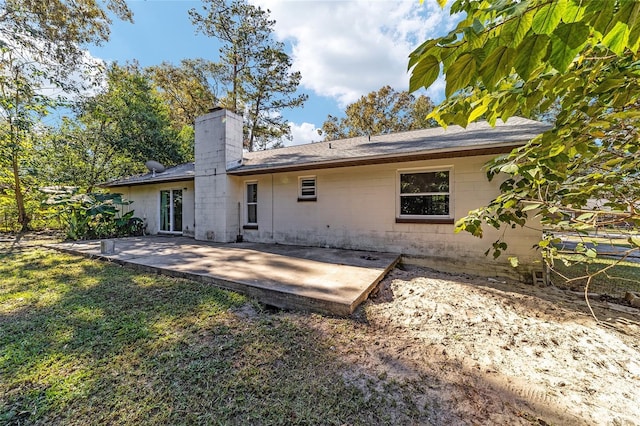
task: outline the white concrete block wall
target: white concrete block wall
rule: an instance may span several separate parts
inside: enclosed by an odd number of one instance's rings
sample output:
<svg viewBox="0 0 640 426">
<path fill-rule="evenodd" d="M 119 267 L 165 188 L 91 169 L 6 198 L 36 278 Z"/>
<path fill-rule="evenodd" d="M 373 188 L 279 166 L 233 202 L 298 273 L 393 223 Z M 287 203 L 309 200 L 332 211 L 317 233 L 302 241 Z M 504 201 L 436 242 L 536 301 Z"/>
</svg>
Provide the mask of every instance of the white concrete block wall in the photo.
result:
<svg viewBox="0 0 640 426">
<path fill-rule="evenodd" d="M 243 230 L 244 238 L 249 241 L 307 245 L 399 252 L 410 256 L 418 262 L 441 269 L 449 269 L 456 272 L 465 271 L 490 275 L 515 275 L 508 263 L 508 256 L 517 255 L 523 264 L 529 265 L 538 260 L 538 253 L 531 248 L 540 238 L 540 230 L 518 228 L 506 232 L 509 249 L 498 261 L 484 256 L 485 252 L 503 232 L 484 226 L 485 237 L 480 239 L 465 233 L 455 234 L 453 224 L 395 223 L 398 192 L 397 174 L 399 169 L 453 167 L 452 197 L 455 221 L 464 216 L 471 210 L 486 204 L 499 193 L 499 181 L 488 182 L 482 166 L 492 157 L 486 156 L 330 169 L 232 178 L 242 189 L 247 181 L 258 181 L 258 230 Z M 317 202 L 298 202 L 298 177 L 316 175 Z M 246 205 L 241 195 L 244 222 Z M 529 267 L 523 267 L 522 274 L 527 275 Z"/>
<path fill-rule="evenodd" d="M 159 232 L 160 216 L 160 190 L 182 189 L 183 193 L 183 232 L 188 235 L 193 233 L 195 221 L 194 211 L 195 199 L 194 182 L 190 180 L 184 181 L 161 183 L 157 184 L 110 188 L 110 192 L 122 193 L 126 199 L 135 201 L 128 206 L 125 206 L 125 211 L 134 210 L 134 215 L 143 219 L 147 226 L 146 230 L 147 234 L 156 234 Z"/>
</svg>

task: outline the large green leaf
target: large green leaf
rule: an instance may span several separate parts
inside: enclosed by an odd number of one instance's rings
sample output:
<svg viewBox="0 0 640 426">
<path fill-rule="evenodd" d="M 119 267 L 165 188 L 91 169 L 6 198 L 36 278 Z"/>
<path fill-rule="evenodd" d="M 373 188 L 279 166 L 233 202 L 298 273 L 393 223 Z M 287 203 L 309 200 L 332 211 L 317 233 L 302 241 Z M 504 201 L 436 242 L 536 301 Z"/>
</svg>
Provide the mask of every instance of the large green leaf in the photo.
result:
<svg viewBox="0 0 640 426">
<path fill-rule="evenodd" d="M 613 52 L 618 55 L 622 54 L 627 46 L 629 41 L 630 30 L 627 24 L 622 22 L 616 22 L 612 29 L 606 35 L 601 42 L 606 46 Z"/>
<path fill-rule="evenodd" d="M 562 21 L 566 23 L 580 22 L 584 17 L 586 10 L 586 1 L 574 0 L 568 2 L 562 17 Z"/>
<path fill-rule="evenodd" d="M 597 31 L 604 34 L 606 30 L 613 18 L 613 13 L 615 2 L 606 0 L 608 1 L 593 1 L 587 2 L 587 18 L 591 26 Z"/>
<path fill-rule="evenodd" d="M 614 22 L 621 22 L 626 24 L 629 28 L 633 27 L 638 20 L 638 16 L 640 15 L 640 1 L 636 0 L 627 0 L 620 2 L 620 7 L 614 18 Z"/>
<path fill-rule="evenodd" d="M 459 56 L 455 62 L 448 68 L 446 78 L 446 84 L 445 95 L 448 97 L 457 91 L 467 86 L 476 72 L 476 60 L 473 54 L 469 53 L 464 54 Z"/>
<path fill-rule="evenodd" d="M 628 45 L 629 43 L 629 49 L 633 52 L 637 52 L 640 48 L 640 20 L 638 20 L 635 25 L 634 25 L 630 31 Z"/>
<path fill-rule="evenodd" d="M 488 109 L 488 102 L 484 101 L 478 105 L 473 109 L 469 115 L 468 119 L 468 123 L 470 123 L 481 117 Z"/>
<path fill-rule="evenodd" d="M 511 73 L 511 69 L 515 58 L 515 49 L 505 46 L 498 46 L 483 62 L 479 72 L 483 81 L 488 88 L 494 88 L 497 82 Z"/>
<path fill-rule="evenodd" d="M 431 39 L 433 40 L 428 40 L 423 43 L 412 52 L 410 53 L 409 57 L 410 59 L 408 65 L 408 70 L 412 68 L 420 59 L 429 53 L 429 51 L 433 49 L 437 44 L 438 39 Z"/>
<path fill-rule="evenodd" d="M 564 42 L 568 46 L 573 49 L 578 48 L 583 46 L 589 36 L 589 27 L 585 24 L 580 22 L 570 23 L 571 24 L 560 23 L 553 32 L 553 34 Z"/>
<path fill-rule="evenodd" d="M 577 23 L 566 24 L 560 23 L 551 36 L 552 43 L 551 54 L 549 58 L 550 64 L 559 71 L 564 72 L 575 58 L 577 54 L 583 47 L 589 35 L 589 29 L 585 24 L 577 22 Z"/>
<path fill-rule="evenodd" d="M 440 62 L 432 55 L 428 55 L 420 60 L 414 68 L 411 76 L 409 85 L 410 91 L 414 91 L 423 87 L 427 88 L 433 84 L 437 78 L 440 72 Z"/>
<path fill-rule="evenodd" d="M 529 11 L 531 12 L 524 13 L 509 21 L 505 25 L 503 29 L 503 34 L 508 34 L 511 38 L 511 46 L 516 46 L 521 43 L 527 33 L 531 27 L 533 20 L 533 11 Z"/>
<path fill-rule="evenodd" d="M 526 38 L 518 47 L 514 66 L 520 77 L 527 81 L 531 75 L 532 71 L 540 66 L 544 57 L 546 56 L 550 40 L 549 36 L 542 34 L 536 34 Z"/>
<path fill-rule="evenodd" d="M 578 48 L 573 48 L 566 44 L 563 40 L 552 34 L 551 39 L 552 42 L 551 53 L 548 60 L 551 65 L 557 70 L 561 72 L 565 72 L 575 58 L 580 49 Z"/>
<path fill-rule="evenodd" d="M 567 0 L 557 0 L 549 3 L 538 10 L 533 18 L 532 27 L 533 32 L 537 34 L 550 34 L 556 27 L 560 21 L 567 4 Z"/>
</svg>

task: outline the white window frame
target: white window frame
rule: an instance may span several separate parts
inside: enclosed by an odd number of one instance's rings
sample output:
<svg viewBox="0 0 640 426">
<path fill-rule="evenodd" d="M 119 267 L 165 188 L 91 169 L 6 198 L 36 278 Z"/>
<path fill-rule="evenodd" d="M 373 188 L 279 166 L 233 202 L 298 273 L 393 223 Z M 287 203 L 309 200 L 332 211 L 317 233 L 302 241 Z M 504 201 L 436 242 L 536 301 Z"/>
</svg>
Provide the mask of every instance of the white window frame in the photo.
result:
<svg viewBox="0 0 640 426">
<path fill-rule="evenodd" d="M 452 165 L 448 165 L 446 166 L 438 166 L 422 168 L 402 169 L 397 170 L 396 182 L 396 217 L 400 219 L 454 219 L 454 198 L 453 196 L 454 182 L 453 178 L 454 174 Z M 436 173 L 439 172 L 448 172 L 449 176 L 449 192 L 433 192 L 417 193 L 409 195 L 403 195 L 401 191 L 401 181 L 402 175 L 408 174 L 431 173 Z M 401 200 L 403 196 L 429 196 L 432 195 L 449 195 L 449 215 L 409 215 L 401 213 Z"/>
<path fill-rule="evenodd" d="M 258 197 L 259 199 L 258 192 L 258 181 L 245 181 L 244 186 L 244 199 L 245 213 L 244 218 L 245 216 L 245 225 L 254 226 L 258 226 Z M 249 202 L 248 197 L 249 193 L 248 189 L 249 185 L 255 185 L 256 197 L 256 202 Z M 256 213 L 256 222 L 249 222 L 249 205 L 255 205 Z"/>
<path fill-rule="evenodd" d="M 298 179 L 298 199 L 302 201 L 313 201 L 317 200 L 317 176 L 300 176 Z M 313 195 L 303 194 L 303 181 L 308 181 L 313 179 Z"/>
</svg>

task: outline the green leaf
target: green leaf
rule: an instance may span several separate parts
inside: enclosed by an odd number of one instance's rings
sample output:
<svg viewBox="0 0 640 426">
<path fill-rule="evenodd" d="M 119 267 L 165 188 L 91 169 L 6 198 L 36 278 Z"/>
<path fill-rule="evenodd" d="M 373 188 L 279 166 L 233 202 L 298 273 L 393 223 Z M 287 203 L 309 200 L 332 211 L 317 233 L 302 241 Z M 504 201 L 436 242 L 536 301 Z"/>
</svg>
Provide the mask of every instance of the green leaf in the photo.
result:
<svg viewBox="0 0 640 426">
<path fill-rule="evenodd" d="M 591 1 L 587 3 L 587 13 L 589 22 L 594 29 L 600 33 L 604 33 L 609 24 L 612 20 L 615 3 L 614 1 Z"/>
<path fill-rule="evenodd" d="M 564 72 L 575 59 L 577 54 L 583 47 L 589 35 L 589 30 L 587 26 L 582 23 L 577 23 L 565 24 L 561 23 L 556 29 L 551 36 L 552 43 L 551 54 L 548 60 L 552 66 L 559 71 Z"/>
<path fill-rule="evenodd" d="M 554 146 L 552 146 L 549 152 L 549 157 L 554 157 L 564 152 L 565 148 L 564 144 L 562 142 L 558 141 Z"/>
<path fill-rule="evenodd" d="M 518 166 L 515 164 L 505 164 L 500 168 L 500 172 L 510 174 L 517 174 L 519 170 Z"/>
<path fill-rule="evenodd" d="M 543 205 L 542 203 L 527 203 L 522 209 L 523 212 L 537 209 Z"/>
<path fill-rule="evenodd" d="M 470 53 L 466 53 L 459 56 L 456 60 L 447 70 L 445 96 L 449 97 L 454 93 L 467 86 L 476 72 L 476 60 L 474 55 Z"/>
<path fill-rule="evenodd" d="M 632 51 L 637 51 L 640 47 L 640 20 L 631 28 L 629 36 L 629 49 Z"/>
<path fill-rule="evenodd" d="M 440 70 L 440 64 L 434 55 L 428 55 L 420 60 L 414 68 L 410 79 L 409 90 L 412 92 L 423 87 L 427 88 L 433 84 L 438 77 Z"/>
<path fill-rule="evenodd" d="M 629 41 L 630 30 L 628 24 L 621 22 L 617 22 L 613 27 L 603 39 L 602 43 L 617 55 L 622 55 L 622 54 L 627 46 Z"/>
<path fill-rule="evenodd" d="M 619 22 L 625 23 L 630 28 L 634 26 L 638 20 L 638 17 L 640 13 L 640 3 L 636 0 L 621 0 L 620 3 L 620 7 L 614 18 L 614 21 Z"/>
<path fill-rule="evenodd" d="M 484 102 L 474 108 L 470 114 L 468 118 L 468 122 L 470 123 L 474 121 L 478 118 L 482 116 L 487 110 L 489 105 L 485 102 Z"/>
<path fill-rule="evenodd" d="M 541 65 L 543 58 L 546 56 L 550 40 L 549 36 L 543 34 L 528 36 L 518 47 L 514 66 L 519 75 L 526 81 L 530 77 L 532 72 Z"/>
<path fill-rule="evenodd" d="M 552 33 L 560 21 L 563 13 L 566 7 L 567 1 L 565 0 L 557 0 L 550 3 L 538 10 L 533 18 L 532 27 L 533 32 L 537 34 L 548 34 Z"/>
<path fill-rule="evenodd" d="M 509 75 L 511 71 L 515 57 L 515 49 L 504 46 L 499 46 L 485 59 L 480 68 L 479 72 L 485 85 L 490 89 L 493 89 L 499 80 Z"/>
<path fill-rule="evenodd" d="M 579 22 L 583 20 L 586 8 L 586 7 L 581 4 L 577 4 L 573 1 L 569 1 L 566 6 L 565 10 L 562 17 L 562 22 L 568 23 Z"/>
<path fill-rule="evenodd" d="M 554 35 L 561 40 L 568 46 L 573 49 L 582 47 L 587 40 L 589 35 L 589 29 L 587 25 L 581 22 L 577 22 L 566 24 L 561 22 L 553 32 Z"/>
<path fill-rule="evenodd" d="M 569 66 L 573 61 L 575 59 L 579 49 L 572 48 L 554 35 L 550 36 L 552 41 L 551 54 L 548 60 L 551 65 L 557 70 L 561 72 L 566 71 Z"/>
<path fill-rule="evenodd" d="M 625 79 L 620 77 L 611 77 L 602 81 L 596 88 L 593 93 L 599 94 L 607 92 L 614 90 L 619 90 L 627 84 Z"/>
<path fill-rule="evenodd" d="M 409 56 L 410 60 L 409 61 L 407 70 L 409 70 L 423 57 L 437 45 L 438 41 L 437 39 L 432 39 L 424 42 L 412 52 L 411 52 Z"/>
<path fill-rule="evenodd" d="M 583 222 L 591 220 L 594 217 L 595 213 L 593 212 L 587 212 L 589 213 L 584 213 L 577 217 L 576 220 L 576 221 Z"/>
<path fill-rule="evenodd" d="M 531 27 L 533 20 L 533 12 L 529 12 L 521 15 L 514 19 L 513 19 L 506 23 L 503 29 L 503 33 L 509 34 L 512 40 L 511 42 L 511 46 L 516 46 L 521 43 L 527 33 Z"/>
</svg>

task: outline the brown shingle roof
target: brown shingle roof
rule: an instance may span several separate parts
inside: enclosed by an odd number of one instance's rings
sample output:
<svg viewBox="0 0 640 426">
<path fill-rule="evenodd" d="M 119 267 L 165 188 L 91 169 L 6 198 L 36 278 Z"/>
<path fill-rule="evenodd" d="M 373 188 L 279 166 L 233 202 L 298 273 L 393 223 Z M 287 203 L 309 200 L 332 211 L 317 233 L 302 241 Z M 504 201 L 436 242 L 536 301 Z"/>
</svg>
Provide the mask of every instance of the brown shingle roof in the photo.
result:
<svg viewBox="0 0 640 426">
<path fill-rule="evenodd" d="M 277 149 L 244 153 L 242 165 L 228 170 L 228 174 L 245 175 L 288 171 L 351 166 L 356 165 L 439 158 L 450 158 L 463 156 L 506 153 L 549 129 L 550 125 L 519 117 L 512 117 L 505 123 L 499 121 L 494 128 L 485 122 L 472 123 L 466 129 L 458 126 L 450 126 L 446 130 L 440 127 L 367 137 L 361 137 L 291 146 Z M 103 185 L 109 187 L 188 180 L 194 179 L 194 163 L 188 163 L 167 169 L 164 173 L 149 173 L 113 181 Z"/>
<path fill-rule="evenodd" d="M 409 161 L 415 159 L 438 158 L 447 158 L 465 155 L 495 154 L 508 151 L 515 146 L 521 145 L 548 129 L 549 125 L 540 122 L 513 116 L 505 123 L 499 121 L 494 128 L 485 122 L 472 123 L 466 129 L 458 126 L 450 126 L 446 130 L 441 127 L 367 137 L 362 137 L 292 146 L 278 149 L 245 153 L 242 165 L 227 172 L 230 174 L 243 175 L 290 170 L 299 170 L 367 164 L 395 161 Z"/>
</svg>

